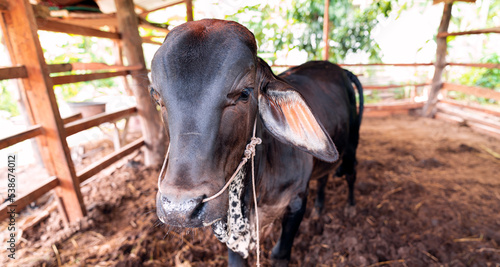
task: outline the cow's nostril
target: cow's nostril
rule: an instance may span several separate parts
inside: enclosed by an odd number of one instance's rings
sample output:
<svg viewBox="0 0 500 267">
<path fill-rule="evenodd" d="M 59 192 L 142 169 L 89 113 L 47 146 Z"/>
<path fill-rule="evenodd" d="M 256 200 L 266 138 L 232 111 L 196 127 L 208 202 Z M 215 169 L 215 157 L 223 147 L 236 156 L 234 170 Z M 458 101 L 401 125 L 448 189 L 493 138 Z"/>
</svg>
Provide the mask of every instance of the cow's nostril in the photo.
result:
<svg viewBox="0 0 500 267">
<path fill-rule="evenodd" d="M 205 206 L 205 202 L 201 201 L 201 202 L 198 203 L 191 214 L 190 218 L 193 219 L 199 216 L 202 212 Z M 206 199 L 206 195 L 204 195 L 200 198 L 203 200 L 205 197 Z"/>
</svg>

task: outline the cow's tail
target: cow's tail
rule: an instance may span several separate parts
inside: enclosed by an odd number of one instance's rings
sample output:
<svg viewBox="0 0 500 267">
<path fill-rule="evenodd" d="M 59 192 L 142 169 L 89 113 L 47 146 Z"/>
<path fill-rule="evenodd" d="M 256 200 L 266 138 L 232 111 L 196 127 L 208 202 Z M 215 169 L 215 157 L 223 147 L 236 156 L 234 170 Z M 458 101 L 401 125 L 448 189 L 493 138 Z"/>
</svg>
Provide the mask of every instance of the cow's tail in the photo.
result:
<svg viewBox="0 0 500 267">
<path fill-rule="evenodd" d="M 362 117 L 364 106 L 364 100 L 363 89 L 361 84 L 359 80 L 356 75 L 355 75 L 351 72 L 345 69 L 344 70 L 344 71 L 349 79 L 350 79 L 352 83 L 354 83 L 358 91 L 359 97 L 359 109 L 358 114 L 357 121 L 358 131 L 361 124 Z"/>
</svg>

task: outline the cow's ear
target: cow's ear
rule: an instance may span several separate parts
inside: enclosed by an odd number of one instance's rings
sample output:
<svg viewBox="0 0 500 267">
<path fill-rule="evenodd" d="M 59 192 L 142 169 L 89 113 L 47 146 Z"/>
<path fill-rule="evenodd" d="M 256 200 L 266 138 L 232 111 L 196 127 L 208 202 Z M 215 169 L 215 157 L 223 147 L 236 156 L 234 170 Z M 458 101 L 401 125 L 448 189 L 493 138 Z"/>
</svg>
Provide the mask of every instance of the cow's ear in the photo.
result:
<svg viewBox="0 0 500 267">
<path fill-rule="evenodd" d="M 273 81 L 268 82 L 259 95 L 259 112 L 265 126 L 273 136 L 282 142 L 289 144 L 307 152 L 324 161 L 331 162 L 338 160 L 338 153 L 336 148 L 330 137 L 321 124 L 315 117 L 307 104 L 299 93 L 291 88 L 291 86 L 284 82 L 274 78 Z"/>
</svg>

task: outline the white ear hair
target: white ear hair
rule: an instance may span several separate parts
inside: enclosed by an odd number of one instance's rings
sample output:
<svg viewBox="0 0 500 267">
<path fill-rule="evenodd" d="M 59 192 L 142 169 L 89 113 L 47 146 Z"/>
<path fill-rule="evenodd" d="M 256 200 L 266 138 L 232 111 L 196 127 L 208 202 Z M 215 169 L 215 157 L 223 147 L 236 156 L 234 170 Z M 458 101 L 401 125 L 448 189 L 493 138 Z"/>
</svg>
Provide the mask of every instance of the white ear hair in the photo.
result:
<svg viewBox="0 0 500 267">
<path fill-rule="evenodd" d="M 259 95 L 259 112 L 265 126 L 273 136 L 282 142 L 289 144 L 307 152 L 320 159 L 329 162 L 333 162 L 338 160 L 338 152 L 330 137 L 323 127 L 313 114 L 311 110 L 300 94 L 292 89 L 284 90 L 275 90 L 269 89 Z M 274 83 L 281 83 L 279 80 Z"/>
</svg>

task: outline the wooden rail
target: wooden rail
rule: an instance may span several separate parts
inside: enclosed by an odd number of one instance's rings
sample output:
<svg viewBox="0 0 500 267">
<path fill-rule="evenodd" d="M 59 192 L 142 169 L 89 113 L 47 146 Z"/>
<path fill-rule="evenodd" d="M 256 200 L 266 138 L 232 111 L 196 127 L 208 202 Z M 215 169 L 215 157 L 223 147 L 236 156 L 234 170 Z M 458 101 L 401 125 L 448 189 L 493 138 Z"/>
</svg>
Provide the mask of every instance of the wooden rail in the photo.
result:
<svg viewBox="0 0 500 267">
<path fill-rule="evenodd" d="M 68 124 L 68 123 L 76 121 L 83 118 L 82 113 L 79 112 L 79 113 L 74 114 L 65 118 L 63 118 L 63 124 Z"/>
<path fill-rule="evenodd" d="M 488 89 L 480 87 L 471 86 L 467 86 L 459 84 L 447 83 L 443 83 L 442 89 L 452 91 L 458 91 L 463 93 L 477 96 L 492 99 L 496 99 L 494 100 L 500 101 L 500 92 L 497 92 L 491 89 Z"/>
<path fill-rule="evenodd" d="M 423 103 L 403 103 L 399 104 L 395 104 L 385 105 L 375 104 L 365 105 L 364 108 L 367 111 L 384 111 L 399 110 L 418 109 L 423 107 Z"/>
<path fill-rule="evenodd" d="M 105 113 L 93 116 L 76 121 L 69 123 L 65 125 L 66 136 L 69 136 L 79 132 L 99 125 L 106 122 L 112 122 L 128 116 L 133 114 L 137 112 L 137 108 L 134 107 L 129 108 L 110 113 Z"/>
<path fill-rule="evenodd" d="M 154 24 L 150 23 L 145 20 L 141 20 L 139 23 L 139 26 L 146 29 L 150 29 L 161 32 L 165 34 L 165 36 L 171 31 L 167 28 L 161 27 Z"/>
<path fill-rule="evenodd" d="M 95 80 L 102 79 L 111 78 L 113 77 L 129 75 L 131 71 L 116 71 L 114 72 L 108 72 L 92 73 L 88 74 L 72 75 L 68 75 L 58 76 L 52 77 L 52 81 L 54 85 L 58 85 L 72 83 L 82 82 Z"/>
<path fill-rule="evenodd" d="M 459 107 L 454 106 L 441 102 L 442 103 L 438 103 L 437 107 L 438 111 L 445 113 L 452 116 L 456 116 L 461 118 L 466 121 L 470 121 L 483 124 L 489 127 L 494 127 L 492 128 L 500 129 L 500 123 L 497 121 L 491 120 L 491 116 L 489 116 L 489 120 L 486 116 L 482 115 L 477 115 L 477 113 L 472 113 L 464 111 Z"/>
<path fill-rule="evenodd" d="M 77 70 L 94 70 L 94 71 L 98 70 L 117 71 L 130 71 L 139 70 L 143 67 L 139 65 L 132 66 L 112 65 L 108 65 L 104 63 L 82 63 L 78 62 L 74 63 L 52 64 L 48 65 L 49 71 L 50 73 L 67 72 Z"/>
<path fill-rule="evenodd" d="M 139 138 L 139 139 L 123 147 L 118 151 L 112 153 L 106 156 L 100 160 L 92 164 L 83 170 L 77 173 L 80 183 L 84 182 L 86 180 L 117 161 L 122 158 L 144 145 L 144 138 Z"/>
<path fill-rule="evenodd" d="M 104 38 L 115 39 L 120 39 L 120 33 L 109 32 L 103 31 L 88 27 L 80 26 L 68 23 L 65 23 L 53 20 L 46 19 L 40 18 L 36 19 L 38 25 L 38 29 L 41 30 L 57 32 L 87 36 L 91 36 Z"/>
<path fill-rule="evenodd" d="M 458 32 L 450 32 L 452 33 L 444 32 L 440 33 L 436 36 L 439 38 L 450 36 L 468 35 L 477 34 L 496 33 L 500 33 L 500 27 L 492 27 L 494 28 L 490 28 L 474 30 Z"/>
<path fill-rule="evenodd" d="M 447 63 L 447 65 L 454 66 L 474 67 L 481 68 L 496 69 L 500 69 L 500 64 L 496 63 Z"/>
<path fill-rule="evenodd" d="M 490 109 L 474 106 L 464 104 L 456 101 L 448 100 L 443 99 L 438 101 L 444 103 L 451 105 L 464 108 L 482 112 L 488 114 L 494 115 L 500 117 L 500 111 L 498 111 Z"/>
<path fill-rule="evenodd" d="M 363 117 L 384 117 L 396 114 L 408 114 L 412 111 L 420 109 L 423 107 L 423 103 L 407 102 L 402 103 L 380 104 L 370 104 L 364 106 L 364 112 Z"/>
<path fill-rule="evenodd" d="M 16 213 L 19 213 L 21 209 L 25 207 L 46 193 L 53 189 L 59 185 L 59 181 L 54 175 L 48 179 L 40 186 L 34 189 L 27 193 L 16 197 L 14 203 L 6 202 L 0 205 L 0 220 L 8 218 L 9 214 L 7 213 L 9 210 L 9 205 L 15 206 Z"/>
<path fill-rule="evenodd" d="M 25 67 L 26 66 L 17 66 L 13 67 L 6 67 L 0 68 L 0 80 L 12 79 L 21 78 L 27 78 L 27 71 Z"/>
<path fill-rule="evenodd" d="M 366 64 L 338 64 L 338 65 L 343 67 L 346 66 L 389 66 L 404 67 L 408 67 L 427 66 L 432 66 L 435 64 L 433 63 L 370 63 Z"/>
<path fill-rule="evenodd" d="M 363 85 L 363 89 L 370 90 L 380 90 L 397 88 L 409 86 L 416 87 L 418 87 L 430 85 L 430 83 L 421 83 L 419 84 L 410 84 L 392 85 L 379 86 L 373 85 Z"/>
<path fill-rule="evenodd" d="M 7 137 L 0 139 L 0 149 L 3 149 L 15 144 L 40 135 L 43 133 L 42 127 L 39 125 L 34 125 L 25 130 L 18 133 L 16 133 Z"/>
<path fill-rule="evenodd" d="M 147 37 L 142 37 L 143 44 L 144 43 L 146 43 L 158 45 L 162 45 L 164 43 L 157 41 L 156 41 L 151 38 L 157 38 L 155 37 L 149 36 Z"/>
<path fill-rule="evenodd" d="M 361 63 L 357 64 L 347 64 L 339 63 L 341 64 L 337 64 L 342 67 L 357 66 L 363 67 L 364 66 L 386 66 L 405 67 L 409 67 L 428 66 L 432 66 L 435 64 L 433 63 L 371 63 L 365 64 Z M 275 67 L 290 68 L 298 66 L 299 65 L 284 65 L 274 64 L 276 65 L 271 65 L 271 67 Z"/>
<path fill-rule="evenodd" d="M 364 66 L 385 66 L 406 67 L 430 66 L 434 66 L 434 63 L 375 63 L 363 64 L 359 63 L 361 64 L 337 64 L 342 67 L 357 66 L 363 67 Z M 495 68 L 500 68 L 500 64 L 494 63 L 446 63 L 446 65 L 455 66 L 473 67 L 484 68 L 494 69 Z M 295 67 L 298 65 L 273 65 L 270 67 L 274 67 L 287 68 Z"/>
</svg>

